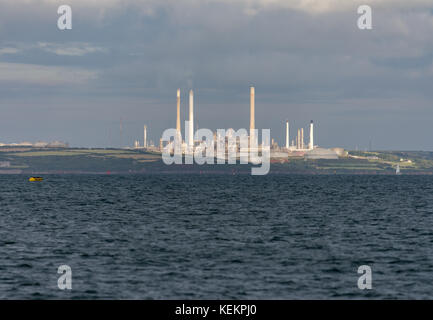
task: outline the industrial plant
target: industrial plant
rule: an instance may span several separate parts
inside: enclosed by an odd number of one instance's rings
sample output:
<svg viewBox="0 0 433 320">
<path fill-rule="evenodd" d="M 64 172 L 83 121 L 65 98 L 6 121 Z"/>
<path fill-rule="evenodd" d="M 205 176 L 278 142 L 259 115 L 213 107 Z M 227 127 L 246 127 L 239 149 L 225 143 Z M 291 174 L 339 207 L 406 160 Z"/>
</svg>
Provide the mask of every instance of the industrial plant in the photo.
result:
<svg viewBox="0 0 433 320">
<path fill-rule="evenodd" d="M 346 156 L 347 152 L 341 148 L 333 148 L 329 149 L 320 147 L 314 143 L 314 123 L 312 119 L 309 124 L 308 143 L 304 133 L 304 128 L 297 128 L 295 137 L 290 141 L 290 122 L 286 119 L 285 126 L 285 146 L 281 148 L 273 138 L 270 145 L 270 157 L 279 161 L 289 160 L 292 157 L 301 157 L 307 159 L 338 159 L 339 157 Z M 189 102 L 188 119 L 186 122 L 185 134 L 186 142 L 182 137 L 181 119 L 180 115 L 181 109 L 181 91 L 177 88 L 176 101 L 176 138 L 180 141 L 182 154 L 190 154 L 196 152 L 202 145 L 202 141 L 198 141 L 194 139 L 194 94 L 193 90 L 189 90 Z M 213 139 L 210 143 L 215 147 L 221 143 L 225 144 L 226 150 L 232 149 L 241 150 L 240 140 L 247 139 L 251 149 L 251 141 L 259 139 L 253 135 L 256 129 L 255 120 L 255 88 L 250 86 L 250 124 L 248 133 L 244 132 L 240 133 L 231 128 L 226 131 L 229 137 L 237 134 L 238 139 L 231 140 L 232 144 L 227 141 L 227 136 L 222 137 L 216 132 L 213 133 Z M 144 124 L 143 141 L 142 147 L 137 139 L 134 143 L 134 148 L 141 149 L 147 149 L 155 152 L 174 151 L 174 141 L 166 142 L 161 138 L 158 147 L 147 143 L 147 126 Z M 259 143 L 258 148 L 259 153 L 263 146 Z M 224 139 L 223 143 L 220 139 Z"/>
<path fill-rule="evenodd" d="M 66 142 L 57 141 L 47 142 L 37 141 L 39 142 L 29 142 L 9 143 L 0 143 L 0 147 L 23 147 L 42 148 L 69 148 L 69 144 Z"/>
</svg>

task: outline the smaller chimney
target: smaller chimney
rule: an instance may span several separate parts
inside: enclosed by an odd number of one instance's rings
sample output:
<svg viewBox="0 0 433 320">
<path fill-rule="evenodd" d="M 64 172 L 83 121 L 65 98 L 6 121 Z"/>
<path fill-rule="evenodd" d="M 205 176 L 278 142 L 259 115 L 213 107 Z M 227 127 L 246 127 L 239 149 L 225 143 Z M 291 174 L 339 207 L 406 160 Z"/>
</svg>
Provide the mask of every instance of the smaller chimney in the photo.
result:
<svg viewBox="0 0 433 320">
<path fill-rule="evenodd" d="M 310 134 L 309 149 L 313 149 L 314 147 L 314 127 L 313 120 L 311 120 L 310 125 Z"/>
<path fill-rule="evenodd" d="M 194 119 L 194 95 L 193 90 L 190 90 L 189 97 L 189 119 L 188 138 L 188 146 L 192 148 L 194 144 Z"/>
<path fill-rule="evenodd" d="M 304 130 L 305 129 L 301 128 L 301 149 L 304 149 Z"/>
</svg>

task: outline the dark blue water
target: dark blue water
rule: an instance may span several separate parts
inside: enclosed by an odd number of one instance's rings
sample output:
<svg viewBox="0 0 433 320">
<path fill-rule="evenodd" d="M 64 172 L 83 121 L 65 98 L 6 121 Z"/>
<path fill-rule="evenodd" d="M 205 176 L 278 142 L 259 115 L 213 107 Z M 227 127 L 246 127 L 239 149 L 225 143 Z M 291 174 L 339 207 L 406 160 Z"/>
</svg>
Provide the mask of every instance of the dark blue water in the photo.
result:
<svg viewBox="0 0 433 320">
<path fill-rule="evenodd" d="M 0 299 L 49 299 L 55 298 L 176 299 L 274 299 L 411 298 L 420 299 L 433 298 L 433 178 L 426 176 L 258 176 L 241 175 L 235 176 L 213 175 L 63 176 L 49 175 L 43 183 L 29 183 L 25 176 L 0 176 Z M 57 286 L 57 267 L 67 263 L 72 269 L 72 290 L 59 290 Z M 357 270 L 359 265 L 368 265 L 372 267 L 373 289 L 361 291 L 357 285 L 358 277 Z"/>
</svg>

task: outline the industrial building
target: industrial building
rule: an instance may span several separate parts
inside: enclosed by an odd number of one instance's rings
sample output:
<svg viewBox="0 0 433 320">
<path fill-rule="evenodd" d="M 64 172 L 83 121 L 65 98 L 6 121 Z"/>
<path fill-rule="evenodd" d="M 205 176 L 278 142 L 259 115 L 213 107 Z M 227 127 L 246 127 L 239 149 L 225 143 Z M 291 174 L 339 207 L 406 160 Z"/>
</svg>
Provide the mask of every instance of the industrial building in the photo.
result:
<svg viewBox="0 0 433 320">
<path fill-rule="evenodd" d="M 312 119 L 309 126 L 309 141 L 307 146 L 306 147 L 304 136 L 304 128 L 300 128 L 297 130 L 297 134 L 294 140 L 293 139 L 291 145 L 289 140 L 290 136 L 289 130 L 290 126 L 288 120 L 286 120 L 286 136 L 285 147 L 286 151 L 305 151 L 312 150 L 316 147 L 314 144 L 314 123 Z"/>
<path fill-rule="evenodd" d="M 330 149 L 320 148 L 316 148 L 314 149 L 309 151 L 305 153 L 305 158 L 308 159 L 337 159 L 339 158 L 337 153 L 334 150 Z"/>
<path fill-rule="evenodd" d="M 286 120 L 285 147 L 279 147 L 277 142 L 272 139 L 271 148 L 271 157 L 279 158 L 304 157 L 307 159 L 336 159 L 344 154 L 340 150 L 337 152 L 331 149 L 320 148 L 315 144 L 314 133 L 314 123 L 312 119 L 309 124 L 309 128 L 308 143 L 306 140 L 303 127 L 296 129 L 297 133 L 291 142 L 290 139 L 290 125 L 289 120 Z M 186 122 L 185 135 L 186 141 L 183 141 L 180 115 L 181 111 L 181 91 L 177 88 L 176 101 L 176 132 L 178 141 L 181 141 L 181 149 L 183 154 L 193 154 L 201 144 L 201 141 L 194 141 L 194 90 L 189 90 L 189 104 L 188 121 Z M 249 131 L 248 136 L 242 136 L 248 140 L 248 149 L 243 151 L 251 151 L 253 141 L 255 142 L 254 146 L 257 146 L 257 151 L 261 151 L 262 146 L 257 144 L 258 137 L 253 136 L 256 128 L 255 121 L 255 87 L 250 86 L 250 108 Z M 215 132 L 212 143 L 215 149 L 217 145 L 225 144 L 226 152 L 230 150 L 242 151 L 239 141 L 232 145 L 228 142 L 233 140 L 226 138 L 235 131 L 230 128 L 227 132 L 228 136 L 222 138 Z M 159 152 L 167 151 L 174 152 L 174 146 L 173 141 L 163 143 L 161 138 L 159 146 Z M 145 125 L 144 130 L 144 142 L 143 146 L 146 147 L 146 127 Z"/>
<path fill-rule="evenodd" d="M 0 143 L 0 147 L 24 147 L 43 148 L 69 148 L 69 144 L 66 142 L 57 141 L 49 142 L 45 142 L 39 141 L 34 143 L 30 142 L 10 143 Z"/>
</svg>

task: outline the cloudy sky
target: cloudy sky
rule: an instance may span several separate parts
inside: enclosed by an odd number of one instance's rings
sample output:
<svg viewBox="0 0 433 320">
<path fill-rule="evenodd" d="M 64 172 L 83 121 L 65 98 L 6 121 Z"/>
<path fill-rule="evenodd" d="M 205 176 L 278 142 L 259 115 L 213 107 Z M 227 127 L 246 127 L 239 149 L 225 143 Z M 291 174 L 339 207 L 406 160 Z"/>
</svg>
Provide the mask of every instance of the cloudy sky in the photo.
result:
<svg viewBox="0 0 433 320">
<path fill-rule="evenodd" d="M 247 128 L 249 124 L 249 86 L 256 86 L 256 127 L 271 129 L 271 134 L 280 144 L 284 144 L 285 119 L 290 119 L 293 137 L 296 128 L 307 127 L 310 119 L 316 122 L 316 142 L 322 146 L 367 149 L 371 140 L 373 149 L 433 150 L 433 0 L 167 0 L 0 0 L 0 142 L 63 140 L 74 146 L 120 146 L 119 122 L 123 121 L 123 145 L 132 145 L 135 139 L 142 139 L 142 125 L 148 124 L 150 139 L 158 141 L 164 129 L 175 126 L 176 88 L 182 89 L 182 119 L 186 115 L 188 89 L 194 88 L 197 126 L 204 128 Z M 373 8 L 373 30 L 358 30 L 357 25 L 357 6 L 368 3 Z M 72 7 L 72 30 L 60 31 L 57 27 L 57 7 L 65 3 Z"/>
</svg>

